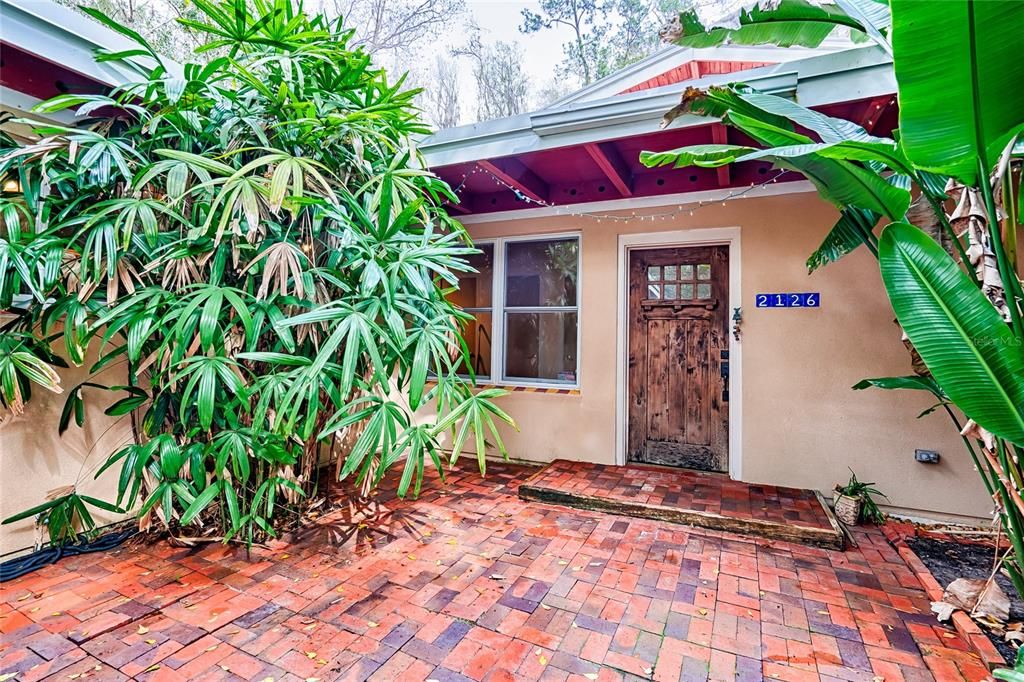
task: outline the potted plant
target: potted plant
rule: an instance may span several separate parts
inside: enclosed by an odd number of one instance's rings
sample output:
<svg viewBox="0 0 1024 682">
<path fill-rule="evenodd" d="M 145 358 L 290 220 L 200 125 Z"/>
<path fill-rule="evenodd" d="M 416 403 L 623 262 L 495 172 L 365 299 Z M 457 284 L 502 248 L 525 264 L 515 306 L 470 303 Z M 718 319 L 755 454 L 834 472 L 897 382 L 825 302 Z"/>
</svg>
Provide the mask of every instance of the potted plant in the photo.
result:
<svg viewBox="0 0 1024 682">
<path fill-rule="evenodd" d="M 842 486 L 837 484 L 834 490 L 834 507 L 836 515 L 842 522 L 848 525 L 855 525 L 862 520 L 876 524 L 884 523 L 884 516 L 870 495 L 879 495 L 888 499 L 885 495 L 875 488 L 874 483 L 858 481 L 856 474 L 851 470 L 851 476 L 848 483 Z"/>
</svg>

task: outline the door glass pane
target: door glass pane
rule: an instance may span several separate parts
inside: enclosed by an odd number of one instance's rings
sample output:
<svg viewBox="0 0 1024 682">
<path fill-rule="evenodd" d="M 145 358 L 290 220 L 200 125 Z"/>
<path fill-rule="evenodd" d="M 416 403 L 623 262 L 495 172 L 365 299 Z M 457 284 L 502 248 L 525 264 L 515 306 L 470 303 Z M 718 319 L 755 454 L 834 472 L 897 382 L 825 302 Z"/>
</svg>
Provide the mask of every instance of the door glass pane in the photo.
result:
<svg viewBox="0 0 1024 682">
<path fill-rule="evenodd" d="M 693 280 L 693 266 L 689 264 L 685 265 L 679 265 L 680 270 L 679 279 L 682 280 Z"/>
<path fill-rule="evenodd" d="M 677 284 L 665 284 L 664 289 L 664 297 L 666 300 L 675 299 L 677 298 Z"/>
<path fill-rule="evenodd" d="M 506 305 L 513 307 L 572 306 L 577 305 L 578 240 L 574 238 L 520 242 L 508 242 L 506 246 Z"/>
<path fill-rule="evenodd" d="M 664 266 L 664 281 L 673 281 L 677 279 L 677 270 L 676 266 Z"/>
<path fill-rule="evenodd" d="M 649 281 L 659 281 L 661 278 L 661 270 L 660 266 L 649 266 L 647 272 L 647 276 Z"/>
<path fill-rule="evenodd" d="M 697 299 L 707 299 L 711 298 L 711 285 L 706 283 L 701 283 L 697 285 Z"/>
<path fill-rule="evenodd" d="M 522 313 L 508 312 L 506 318 L 505 378 L 512 379 L 525 378 L 572 383 L 576 382 L 577 348 L 577 312 L 562 312 Z"/>
<path fill-rule="evenodd" d="M 661 285 L 655 284 L 648 284 L 648 299 L 661 299 Z"/>
<path fill-rule="evenodd" d="M 694 299 L 694 285 L 691 283 L 685 283 L 680 285 L 680 299 Z"/>
<path fill-rule="evenodd" d="M 488 308 L 492 306 L 493 281 L 493 260 L 494 248 L 493 244 L 481 244 L 476 246 L 482 252 L 468 258 L 468 264 L 478 272 L 466 272 L 458 274 L 459 288 L 449 295 L 449 300 L 463 308 Z"/>
<path fill-rule="evenodd" d="M 469 352 L 468 362 L 477 378 L 489 378 L 491 374 L 492 313 L 488 311 L 474 313 L 474 319 L 463 323 L 463 337 Z M 458 370 L 460 374 L 469 374 L 469 368 L 465 359 Z"/>
<path fill-rule="evenodd" d="M 697 267 L 697 278 L 700 280 L 709 280 L 711 277 L 711 268 L 710 264 L 699 264 Z"/>
</svg>

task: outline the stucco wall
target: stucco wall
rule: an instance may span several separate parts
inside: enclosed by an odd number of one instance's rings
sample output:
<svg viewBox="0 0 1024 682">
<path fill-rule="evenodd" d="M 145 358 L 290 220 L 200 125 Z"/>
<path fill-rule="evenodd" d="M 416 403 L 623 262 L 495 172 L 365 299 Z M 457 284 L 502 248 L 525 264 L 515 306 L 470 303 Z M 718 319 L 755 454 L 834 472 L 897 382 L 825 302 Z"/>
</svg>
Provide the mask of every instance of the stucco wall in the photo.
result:
<svg viewBox="0 0 1024 682">
<path fill-rule="evenodd" d="M 691 217 L 652 222 L 612 223 L 572 217 L 540 218 L 468 225 L 476 238 L 570 231 L 581 231 L 581 390 L 579 396 L 514 392 L 501 401 L 522 427 L 519 433 L 506 429 L 504 435 L 512 458 L 544 462 L 559 457 L 614 464 L 615 451 L 617 244 L 618 234 L 714 227 L 741 227 L 743 327 L 743 368 L 742 472 L 744 480 L 829 490 L 853 468 L 862 479 L 876 481 L 896 507 L 924 516 L 958 515 L 984 517 L 990 510 L 986 495 L 958 438 L 942 414 L 914 419 L 932 401 L 911 392 L 851 391 L 850 386 L 864 377 L 907 374 L 908 358 L 883 291 L 875 261 L 863 250 L 808 277 L 803 263 L 836 218 L 836 211 L 811 193 L 731 201 L 702 208 Z M 79 481 L 82 492 L 111 501 L 116 497 L 116 467 L 97 482 L 91 476 L 106 456 L 131 436 L 127 419 L 113 420 L 102 413 L 115 397 L 92 393 L 84 430 L 74 425 L 61 437 L 56 430 L 65 396 L 37 390 L 24 414 L 0 426 L 0 519 L 42 502 L 48 490 Z M 821 291 L 822 308 L 800 310 L 754 309 L 755 292 Z M 31 546 L 34 536 L 31 520 L 0 527 L 0 554 Z M 918 465 L 912 456 L 915 448 L 937 449 L 943 456 L 940 465 Z M 61 371 L 67 391 L 87 377 L 83 368 Z M 103 382 L 122 383 L 113 371 Z M 96 519 L 107 522 L 108 516 L 98 511 Z"/>
<path fill-rule="evenodd" d="M 742 353 L 742 479 L 751 481 L 829 490 L 835 482 L 847 480 L 851 466 L 862 480 L 876 481 L 896 508 L 924 516 L 987 516 L 991 506 L 960 440 L 943 413 L 915 419 L 933 401 L 911 392 L 852 391 L 850 386 L 865 377 L 909 374 L 909 360 L 881 283 L 875 259 L 862 250 L 809 276 L 804 263 L 838 216 L 836 210 L 811 193 L 736 200 L 703 207 L 693 215 L 665 220 L 598 223 L 591 218 L 563 216 L 468 224 L 474 238 L 574 231 L 582 232 L 581 317 L 582 329 L 580 395 L 560 395 L 518 392 L 502 398 L 502 405 L 517 419 L 522 431 L 505 433 L 511 457 L 537 461 L 566 458 L 613 464 L 615 455 L 617 252 L 618 234 L 735 226 L 741 227 Z M 820 291 L 823 305 L 816 309 L 755 309 L 755 292 Z M 943 455 L 940 465 L 925 465 L 914 461 L 914 448 L 935 449 Z"/>
<path fill-rule="evenodd" d="M 67 396 L 36 388 L 22 415 L 14 417 L 5 412 L 0 428 L 0 520 L 44 502 L 48 491 L 77 482 L 80 493 L 115 503 L 119 469 L 116 464 L 97 481 L 93 476 L 113 451 L 132 437 L 127 417 L 113 418 L 104 414 L 105 408 L 123 396 L 94 389 L 86 389 L 86 419 L 81 429 L 73 421 L 62 437 L 58 432 L 59 419 Z M 0 555 L 33 546 L 35 539 L 33 519 L 27 519 L 13 524 L 0 526 Z M 86 368 L 58 369 L 64 389 L 68 391 L 89 378 Z M 124 372 L 115 366 L 103 372 L 91 381 L 113 385 L 125 383 Z M 90 508 L 97 523 L 102 525 L 115 519 L 107 512 Z M 88 359 L 88 365 L 96 360 L 94 356 Z"/>
</svg>

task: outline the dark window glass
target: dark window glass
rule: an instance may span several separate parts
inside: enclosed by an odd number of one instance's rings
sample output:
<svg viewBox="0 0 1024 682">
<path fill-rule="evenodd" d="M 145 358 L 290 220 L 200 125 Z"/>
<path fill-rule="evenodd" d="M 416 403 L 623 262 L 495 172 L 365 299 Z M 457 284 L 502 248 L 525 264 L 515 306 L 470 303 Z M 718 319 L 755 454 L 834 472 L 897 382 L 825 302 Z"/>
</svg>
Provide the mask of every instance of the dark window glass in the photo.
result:
<svg viewBox="0 0 1024 682">
<path fill-rule="evenodd" d="M 506 318 L 506 379 L 539 379 L 574 383 L 576 379 L 577 357 L 577 334 L 578 316 L 576 312 L 530 312 L 526 313 L 508 312 Z"/>
<path fill-rule="evenodd" d="M 507 307 L 575 307 L 577 302 L 578 260 L 578 239 L 563 239 L 508 242 L 506 246 L 506 293 L 505 302 Z"/>
</svg>

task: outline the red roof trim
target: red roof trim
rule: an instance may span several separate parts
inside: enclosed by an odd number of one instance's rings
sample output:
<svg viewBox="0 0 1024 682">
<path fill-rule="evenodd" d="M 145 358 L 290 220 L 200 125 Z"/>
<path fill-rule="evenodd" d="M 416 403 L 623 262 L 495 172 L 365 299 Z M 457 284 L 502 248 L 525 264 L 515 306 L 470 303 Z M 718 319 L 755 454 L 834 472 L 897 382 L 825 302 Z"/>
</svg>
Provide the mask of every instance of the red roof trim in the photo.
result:
<svg viewBox="0 0 1024 682">
<path fill-rule="evenodd" d="M 685 63 L 624 90 L 617 94 L 625 94 L 698 79 L 707 75 L 732 73 L 773 64 L 768 62 L 729 61 L 723 60 L 694 60 Z"/>
</svg>

